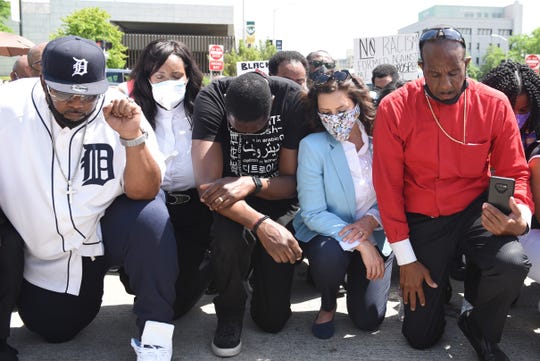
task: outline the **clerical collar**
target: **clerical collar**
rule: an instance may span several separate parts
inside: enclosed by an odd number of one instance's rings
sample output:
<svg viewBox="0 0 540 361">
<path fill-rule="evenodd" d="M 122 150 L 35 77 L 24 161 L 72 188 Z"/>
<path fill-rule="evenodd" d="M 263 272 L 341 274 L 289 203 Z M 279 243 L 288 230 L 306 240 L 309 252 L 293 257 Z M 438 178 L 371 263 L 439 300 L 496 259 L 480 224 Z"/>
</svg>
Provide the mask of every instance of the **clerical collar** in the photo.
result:
<svg viewBox="0 0 540 361">
<path fill-rule="evenodd" d="M 449 105 L 455 104 L 468 86 L 468 82 L 465 80 L 461 89 L 459 93 L 454 97 L 450 99 L 446 99 L 444 100 L 437 97 L 432 93 L 427 85 L 428 84 L 424 84 L 424 89 L 425 91 L 430 97 L 438 102 Z"/>
</svg>

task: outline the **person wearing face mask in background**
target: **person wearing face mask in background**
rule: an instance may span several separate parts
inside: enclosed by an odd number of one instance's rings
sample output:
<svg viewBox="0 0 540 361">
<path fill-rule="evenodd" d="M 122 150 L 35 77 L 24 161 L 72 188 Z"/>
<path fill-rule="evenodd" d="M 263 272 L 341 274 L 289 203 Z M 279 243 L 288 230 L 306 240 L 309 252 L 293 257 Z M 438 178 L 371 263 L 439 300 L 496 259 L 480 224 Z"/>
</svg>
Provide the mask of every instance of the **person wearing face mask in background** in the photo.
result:
<svg viewBox="0 0 540 361">
<path fill-rule="evenodd" d="M 524 64 L 517 63 L 511 60 L 507 60 L 491 70 L 482 78 L 481 82 L 504 93 L 507 97 L 513 109 L 520 129 L 523 144 L 527 156 L 537 145 L 530 145 L 537 142 L 537 128 L 540 124 L 540 78 L 531 68 Z"/>
<path fill-rule="evenodd" d="M 312 325 L 312 332 L 317 338 L 326 339 L 334 335 L 334 318 L 336 310 L 336 294 L 343 279 L 347 274 L 347 307 L 350 318 L 359 329 L 369 331 L 376 330 L 384 319 L 390 284 L 393 255 L 382 230 L 371 173 L 372 150 L 370 137 L 375 111 L 368 89 L 359 78 L 352 76 L 346 71 L 337 71 L 319 75 L 313 79 L 313 85 L 305 99 L 311 124 L 316 132 L 309 135 L 300 142 L 298 162 L 297 185 L 300 209 L 294 220 L 295 236 L 300 242 L 309 262 L 314 283 L 321 294 L 321 308 Z"/>
<path fill-rule="evenodd" d="M 521 134 L 523 144 L 531 173 L 531 189 L 535 206 L 535 210 L 531 225 L 531 231 L 527 234 L 520 237 L 520 242 L 523 246 L 532 264 L 527 276 L 537 282 L 540 282 L 540 162 L 540 143 L 537 139 L 540 131 L 540 78 L 533 70 L 526 65 L 510 61 L 506 61 L 490 71 L 483 77 L 482 82 L 504 93 L 512 105 Z"/>
<path fill-rule="evenodd" d="M 162 187 L 165 192 L 167 206 L 176 235 L 178 250 L 179 275 L 176 285 L 175 318 L 182 316 L 198 301 L 211 280 L 210 268 L 208 264 L 210 237 L 210 228 L 212 217 L 210 210 L 200 202 L 195 183 L 191 155 L 192 115 L 194 108 L 194 100 L 201 87 L 203 75 L 199 69 L 190 50 L 183 43 L 172 40 L 156 40 L 149 43 L 143 51 L 131 74 L 131 80 L 118 86 L 139 105 L 155 131 L 159 147 L 165 158 L 166 170 Z M 121 277 L 125 286 L 129 288 L 125 275 L 121 271 Z"/>
<path fill-rule="evenodd" d="M 325 73 L 332 72 L 336 66 L 336 62 L 328 52 L 324 50 L 319 50 L 309 53 L 306 57 L 308 64 L 308 69 L 307 86 L 309 90 L 313 84 L 313 78 Z"/>
</svg>

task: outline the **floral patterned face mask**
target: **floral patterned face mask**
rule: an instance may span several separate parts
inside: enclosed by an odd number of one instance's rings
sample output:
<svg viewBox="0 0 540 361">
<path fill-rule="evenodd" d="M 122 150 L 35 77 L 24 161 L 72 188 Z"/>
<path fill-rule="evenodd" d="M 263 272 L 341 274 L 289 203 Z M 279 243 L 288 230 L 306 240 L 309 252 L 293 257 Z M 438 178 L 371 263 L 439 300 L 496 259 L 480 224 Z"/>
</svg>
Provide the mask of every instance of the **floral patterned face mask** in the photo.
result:
<svg viewBox="0 0 540 361">
<path fill-rule="evenodd" d="M 353 127 L 357 120 L 361 112 L 358 104 L 356 104 L 355 107 L 350 110 L 342 112 L 335 114 L 323 114 L 318 112 L 318 114 L 326 131 L 331 135 L 338 141 L 346 141 L 349 137 Z"/>
</svg>

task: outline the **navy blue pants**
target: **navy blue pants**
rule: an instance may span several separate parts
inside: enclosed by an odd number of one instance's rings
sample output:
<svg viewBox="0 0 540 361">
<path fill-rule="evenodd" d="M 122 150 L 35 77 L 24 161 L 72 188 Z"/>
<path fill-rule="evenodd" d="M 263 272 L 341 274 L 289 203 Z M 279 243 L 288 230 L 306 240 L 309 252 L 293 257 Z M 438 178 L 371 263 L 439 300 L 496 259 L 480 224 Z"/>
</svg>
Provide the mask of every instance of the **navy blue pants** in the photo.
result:
<svg viewBox="0 0 540 361">
<path fill-rule="evenodd" d="M 20 316 L 26 326 L 49 342 L 63 342 L 71 339 L 94 319 L 98 312 L 102 301 L 104 277 L 109 268 L 115 266 L 123 266 L 130 279 L 130 286 L 137 297 L 134 308 L 137 319 L 137 325 L 141 334 L 147 320 L 172 323 L 173 315 L 173 303 L 175 299 L 175 284 L 178 272 L 176 252 L 176 244 L 173 231 L 161 192 L 159 197 L 151 201 L 133 201 L 124 196 L 118 197 L 107 210 L 101 221 L 102 232 L 106 255 L 93 259 L 83 256 L 83 277 L 80 292 L 78 296 L 50 291 L 23 281 L 19 298 L 17 303 Z"/>
<path fill-rule="evenodd" d="M 388 257 L 382 256 L 385 262 L 385 273 L 382 279 L 371 281 L 366 278 L 366 268 L 359 252 L 344 251 L 335 239 L 325 236 L 316 236 L 306 243 L 301 243 L 302 247 L 309 262 L 312 277 L 317 289 L 321 294 L 321 308 L 326 311 L 333 311 L 336 306 L 336 297 L 340 284 L 347 274 L 347 305 L 348 315 L 358 329 L 372 331 L 377 329 L 384 319 L 391 280 L 393 253 Z"/>
<path fill-rule="evenodd" d="M 201 203 L 196 188 L 177 193 L 189 196 L 189 200 L 180 204 L 169 204 L 175 199 L 167 196 L 167 207 L 174 230 L 177 244 L 177 254 L 179 269 L 179 273 L 176 283 L 176 299 L 174 305 L 174 319 L 177 319 L 187 313 L 200 299 L 213 277 L 210 265 L 210 247 L 211 239 L 210 232 L 212 221 L 212 213 L 206 205 Z M 120 268 L 118 273 L 127 293 L 135 294 L 129 285 L 130 281 L 124 269 Z"/>
<path fill-rule="evenodd" d="M 412 311 L 406 306 L 402 332 L 411 346 L 420 349 L 430 347 L 438 341 L 444 332 L 445 324 L 444 304 L 445 300 L 445 292 L 448 280 L 448 265 L 456 251 L 465 253 L 467 268 L 464 284 L 465 297 L 474 307 L 471 316 L 489 341 L 496 343 L 500 341 L 506 317 L 512 303 L 518 296 L 524 280 L 530 267 L 530 263 L 516 236 L 496 236 L 486 230 L 481 223 L 481 208 L 486 199 L 484 195 L 473 201 L 465 210 L 452 215 L 433 218 L 419 214 L 407 214 L 407 219 L 410 230 L 410 240 L 418 261 L 428 269 L 433 280 L 438 284 L 438 288 L 431 288 L 424 283 L 425 306 Z"/>
</svg>

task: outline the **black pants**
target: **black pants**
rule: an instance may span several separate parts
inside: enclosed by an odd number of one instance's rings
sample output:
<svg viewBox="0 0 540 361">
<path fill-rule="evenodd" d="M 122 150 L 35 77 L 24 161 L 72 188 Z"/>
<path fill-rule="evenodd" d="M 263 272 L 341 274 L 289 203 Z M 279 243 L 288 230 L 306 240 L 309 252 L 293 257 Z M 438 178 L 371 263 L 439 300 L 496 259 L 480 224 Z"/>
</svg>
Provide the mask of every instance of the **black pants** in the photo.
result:
<svg viewBox="0 0 540 361">
<path fill-rule="evenodd" d="M 169 196 L 166 191 L 166 204 L 174 230 L 177 246 L 177 255 L 179 270 L 176 286 L 176 298 L 174 304 L 174 319 L 179 318 L 190 310 L 200 299 L 213 277 L 210 262 L 210 247 L 211 239 L 210 232 L 212 221 L 212 213 L 207 206 L 200 202 L 198 193 L 196 189 L 192 189 L 182 192 L 174 192 L 190 198 L 182 204 L 172 204 L 178 200 L 173 196 Z M 127 292 L 134 295 L 134 293 L 129 286 L 129 279 L 124 269 L 120 267 L 119 272 L 120 278 Z"/>
<path fill-rule="evenodd" d="M 290 305 L 290 298 L 294 269 L 294 264 L 275 262 L 260 243 L 247 237 L 243 226 L 231 220 L 216 213 L 214 219 L 212 230 L 213 237 L 211 262 L 213 266 L 218 296 L 214 298 L 217 317 L 221 319 L 242 319 L 245 311 L 245 305 L 247 294 L 244 283 L 251 263 L 253 267 L 253 291 L 251 301 L 251 315 L 255 323 L 263 330 L 267 332 L 278 332 L 283 328 L 291 314 Z M 289 227 L 297 209 L 296 203 L 292 200 L 278 201 L 269 201 L 256 198 L 247 200 L 249 204 L 260 212 L 267 215 L 280 224 Z"/>
<path fill-rule="evenodd" d="M 445 298 L 444 293 L 448 280 L 448 265 L 456 250 L 463 252 L 467 260 L 467 269 L 465 281 L 465 299 L 474 306 L 471 316 L 478 325 L 486 338 L 492 342 L 499 343 L 510 305 L 517 297 L 530 267 L 530 263 L 521 245 L 514 236 L 495 236 L 484 228 L 481 223 L 481 208 L 486 199 L 484 195 L 473 201 L 464 211 L 448 216 L 433 218 L 417 214 L 408 214 L 407 218 L 410 230 L 410 239 L 418 261 L 427 267 L 433 280 L 438 284 L 438 288 L 423 287 L 426 299 L 426 307 L 417 307 L 415 311 L 410 311 L 410 307 L 405 307 L 405 316 L 402 332 L 412 347 L 421 349 L 429 347 L 438 341 L 444 331 L 445 324 L 444 311 Z"/>
<path fill-rule="evenodd" d="M 348 315 L 358 329 L 372 331 L 377 329 L 384 319 L 390 287 L 393 258 L 393 253 L 388 257 L 382 256 L 385 262 L 385 273 L 382 279 L 371 281 L 366 278 L 367 272 L 360 253 L 356 251 L 352 252 L 344 251 L 335 239 L 327 236 L 317 236 L 306 243 L 300 243 L 308 259 L 314 283 L 321 295 L 321 309 L 332 312 L 336 307 L 336 296 L 340 285 L 347 274 L 347 305 Z"/>
<path fill-rule="evenodd" d="M 123 265 L 130 280 L 130 286 L 137 296 L 134 310 L 137 316 L 137 325 L 141 334 L 148 319 L 159 322 L 172 323 L 175 292 L 174 286 L 178 273 L 175 238 L 161 194 L 158 198 L 152 201 L 133 201 L 124 196 L 118 197 L 109 207 L 101 221 L 105 255 L 94 259 L 83 257 L 83 275 L 79 296 L 49 291 L 24 280 L 17 303 L 20 317 L 28 328 L 50 342 L 63 342 L 71 339 L 94 319 L 100 308 L 103 292 L 103 281 L 107 270 L 113 266 Z"/>
<path fill-rule="evenodd" d="M 207 206 L 201 203 L 196 188 L 182 193 L 190 196 L 190 202 L 178 205 L 167 204 L 167 206 L 174 229 L 177 243 L 177 253 L 179 268 L 179 274 L 176 284 L 176 299 L 174 305 L 175 319 L 189 311 L 200 299 L 212 278 L 209 256 L 209 252 L 211 240 L 210 231 L 212 223 L 212 213 Z"/>
<path fill-rule="evenodd" d="M 10 326 L 11 314 L 16 302 L 19 292 L 23 275 L 24 258 L 23 251 L 23 242 L 11 224 L 4 216 L 0 210 L 0 339 L 6 339 L 10 334 Z"/>
</svg>

